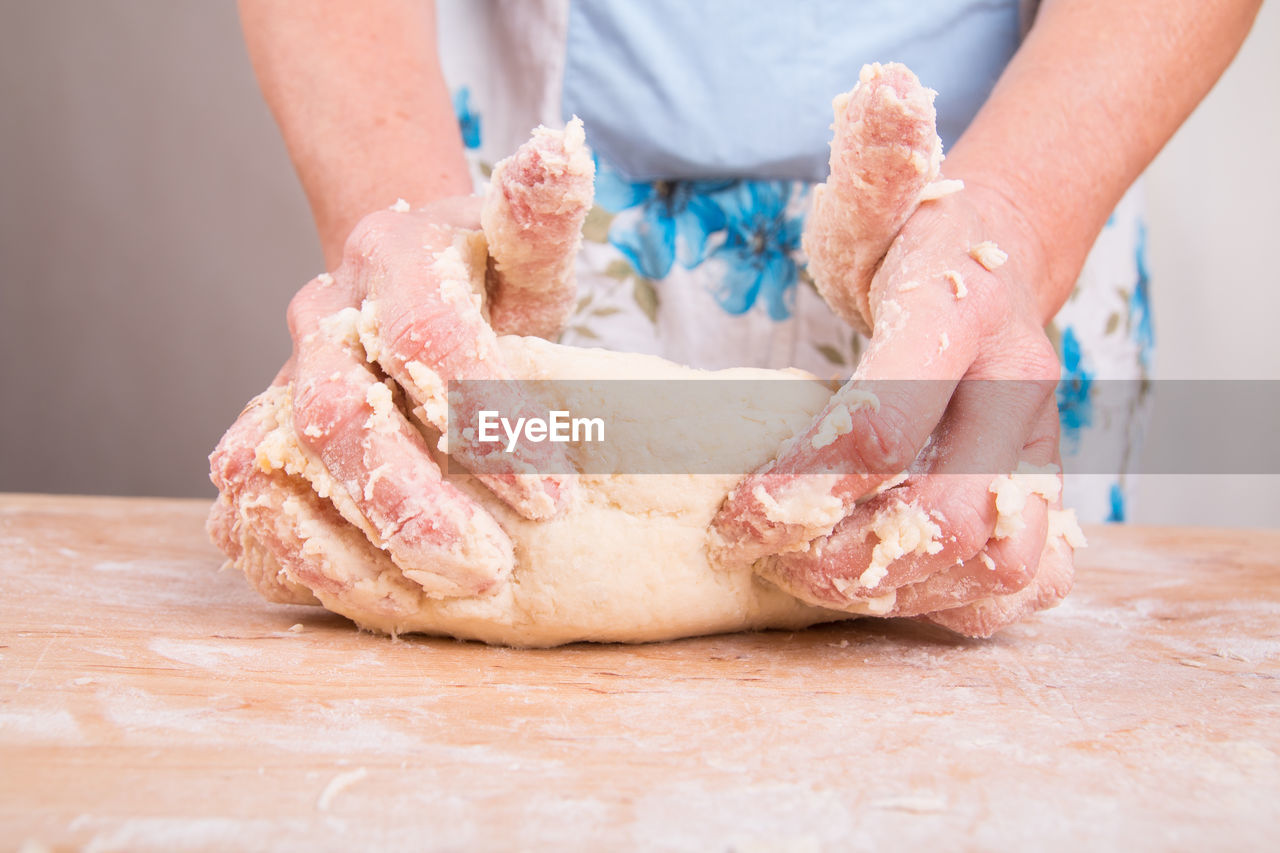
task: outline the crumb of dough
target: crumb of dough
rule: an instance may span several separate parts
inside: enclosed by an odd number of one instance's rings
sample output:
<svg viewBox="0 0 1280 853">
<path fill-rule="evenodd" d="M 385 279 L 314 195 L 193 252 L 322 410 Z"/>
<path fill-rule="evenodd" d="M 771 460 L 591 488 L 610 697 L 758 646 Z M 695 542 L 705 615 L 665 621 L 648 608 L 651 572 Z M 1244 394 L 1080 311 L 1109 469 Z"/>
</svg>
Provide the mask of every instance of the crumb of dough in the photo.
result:
<svg viewBox="0 0 1280 853">
<path fill-rule="evenodd" d="M 1050 509 L 1048 513 L 1048 536 L 1052 539 L 1060 539 L 1073 549 L 1079 549 L 1087 546 L 1087 540 L 1080 526 L 1074 509 L 1069 508 L 1065 509 Z"/>
<path fill-rule="evenodd" d="M 360 310 L 350 306 L 342 309 L 321 319 L 319 323 L 320 334 L 335 343 L 346 344 L 354 347 L 359 343 L 358 332 L 358 324 L 360 317 Z"/>
<path fill-rule="evenodd" d="M 898 292 L 901 293 L 909 292 L 918 288 L 921 283 L 919 280 L 909 280 L 902 283 L 898 287 Z"/>
<path fill-rule="evenodd" d="M 986 568 L 991 571 L 996 571 L 996 565 L 994 561 L 986 551 L 980 551 L 978 556 Z"/>
<path fill-rule="evenodd" d="M 882 338 L 886 338 L 900 330 L 909 318 L 909 313 L 903 310 L 902 306 L 895 300 L 886 300 L 879 305 L 878 315 L 875 319 L 873 335 Z"/>
<path fill-rule="evenodd" d="M 828 446 L 840 436 L 849 433 L 852 429 L 852 419 L 849 407 L 836 405 L 832 410 L 821 422 L 818 432 L 811 439 L 811 445 L 815 450 Z"/>
<path fill-rule="evenodd" d="M 1007 538 L 1025 527 L 1022 513 L 1030 496 L 1035 493 L 1051 504 L 1058 499 L 1061 489 L 1058 466 L 1051 463 L 1044 466 L 1037 466 L 1021 461 L 1013 473 L 995 478 L 989 486 L 989 491 L 995 495 L 997 519 L 993 537 L 997 539 Z"/>
<path fill-rule="evenodd" d="M 446 384 L 437 372 L 421 362 L 414 360 L 406 363 L 406 369 L 414 386 L 412 390 L 414 398 L 420 401 L 421 417 L 447 435 L 448 411 L 448 396 Z"/>
<path fill-rule="evenodd" d="M 896 604 L 897 590 L 891 590 L 884 594 L 884 595 L 865 600 L 868 614 L 873 615 L 887 615 L 893 608 Z"/>
<path fill-rule="evenodd" d="M 969 255 L 989 271 L 994 271 L 1005 263 L 1008 258 L 1008 254 L 1002 250 L 992 241 L 984 241 L 973 246 L 969 250 Z"/>
<path fill-rule="evenodd" d="M 872 521 L 872 531 L 879 540 L 873 549 L 870 564 L 859 578 L 859 583 L 865 588 L 873 588 L 887 575 L 889 565 L 901 557 L 910 553 L 920 555 L 937 553 L 942 549 L 941 530 L 917 505 L 899 500 L 894 505 L 879 512 Z"/>
<path fill-rule="evenodd" d="M 385 383 L 375 382 L 366 389 L 366 402 L 372 411 L 364 423 L 364 427 L 369 430 L 381 433 L 390 434 L 398 431 L 399 423 L 397 416 L 398 412 L 395 407 L 391 390 Z"/>
<path fill-rule="evenodd" d="M 800 475 L 787 491 L 776 499 L 761 485 L 756 486 L 752 494 L 762 506 L 766 518 L 775 523 L 791 525 L 798 524 L 821 531 L 829 531 L 844 516 L 844 506 L 842 501 L 832 493 L 839 479 L 833 474 Z"/>
<path fill-rule="evenodd" d="M 898 486 L 905 482 L 909 475 L 908 471 L 904 470 L 881 483 L 874 492 L 873 495 L 878 495 Z"/>
<path fill-rule="evenodd" d="M 334 278 L 329 272 L 323 272 L 316 277 L 322 286 L 328 286 L 334 284 Z"/>
<path fill-rule="evenodd" d="M 411 209 L 410 205 L 404 198 L 398 198 L 395 203 L 391 205 L 389 209 L 394 212 L 401 213 L 408 213 Z"/>
<path fill-rule="evenodd" d="M 296 623 L 287 630 L 292 633 L 302 633 L 305 629 L 303 623 Z"/>
<path fill-rule="evenodd" d="M 949 348 L 950 344 L 949 337 L 945 331 L 940 334 L 938 354 L 941 354 Z"/>
<path fill-rule="evenodd" d="M 954 270 L 947 270 L 943 275 L 952 286 L 954 290 L 956 300 L 964 299 L 968 292 L 965 282 L 961 274 Z"/>
<path fill-rule="evenodd" d="M 927 184 L 920 196 L 921 203 L 935 200 L 958 192 L 964 188 L 964 181 L 957 179 L 941 179 Z"/>
<path fill-rule="evenodd" d="M 861 599 L 861 603 L 866 607 L 866 614 L 871 615 L 882 616 L 888 614 L 896 604 L 897 590 L 889 590 L 886 594 L 868 599 Z M 859 582 L 850 581 L 844 578 L 832 578 L 832 585 L 843 595 L 853 598 L 857 598 L 856 590 L 862 589 L 863 585 Z"/>
</svg>

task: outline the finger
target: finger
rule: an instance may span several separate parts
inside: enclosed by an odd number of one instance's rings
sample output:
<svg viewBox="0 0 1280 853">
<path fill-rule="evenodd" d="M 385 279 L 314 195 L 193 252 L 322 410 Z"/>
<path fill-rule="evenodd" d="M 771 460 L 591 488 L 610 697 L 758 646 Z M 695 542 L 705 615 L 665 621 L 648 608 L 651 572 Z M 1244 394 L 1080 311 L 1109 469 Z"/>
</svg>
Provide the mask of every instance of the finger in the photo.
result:
<svg viewBox="0 0 1280 853">
<path fill-rule="evenodd" d="M 1062 510 L 1060 505 L 1049 510 L 1048 535 L 1039 559 L 1035 576 L 1025 588 L 1009 595 L 1001 595 L 984 598 L 957 608 L 947 609 L 926 614 L 923 619 L 969 637 L 985 638 L 1035 612 L 1053 607 L 1064 599 L 1072 587 L 1074 550 L 1084 545 L 1084 538 L 1071 510 Z"/>
<path fill-rule="evenodd" d="M 1004 542 L 995 554 L 983 551 L 1003 520 L 994 486 L 1013 482 L 1011 476 L 996 476 L 993 472 L 1013 472 L 1023 496 L 1017 507 L 1011 488 L 1004 488 L 1007 513 L 1020 514 L 1030 494 L 1039 492 L 1056 498 L 1057 468 L 1038 468 L 1052 456 L 1041 433 L 1056 434 L 1056 412 L 1048 383 L 965 381 L 959 387 L 930 454 L 930 469 L 854 508 L 829 536 L 814 542 L 807 550 L 771 557 L 758 564 L 757 571 L 795 596 L 823 606 L 845 608 L 872 599 L 882 600 L 904 586 L 924 583 L 915 593 L 951 606 L 1024 585 L 1031 575 L 1044 533 L 1030 546 Z M 1014 527 L 1014 519 L 1004 518 L 1005 527 Z"/>
<path fill-rule="evenodd" d="M 938 561 L 903 575 L 910 588 L 900 590 L 895 615 L 910 615 L 956 606 L 989 596 L 1009 594 L 1026 586 L 1035 574 L 1047 533 L 1048 507 L 1061 499 L 1061 471 L 1057 461 L 1058 415 L 1051 386 L 1043 383 L 1025 383 L 1029 387 L 1044 387 L 1047 393 L 1040 411 L 1014 469 L 990 467 L 986 470 L 1007 472 L 998 476 L 980 475 L 976 479 L 985 485 L 981 492 L 964 497 L 954 492 L 941 493 L 938 515 L 963 513 L 967 507 L 981 507 L 981 517 L 967 530 L 952 534 L 951 550 L 955 560 L 954 565 L 941 565 Z M 994 387 L 1021 389 L 1024 383 L 1004 383 Z"/>
<path fill-rule="evenodd" d="M 303 585 L 293 580 L 245 522 L 238 517 L 236 503 L 223 491 L 215 501 L 206 524 L 206 530 L 212 541 L 228 558 L 230 564 L 241 570 L 250 584 L 265 600 L 277 603 L 304 605 L 320 605 L 318 599 Z"/>
<path fill-rule="evenodd" d="M 561 132 L 541 127 L 514 154 L 495 165 L 482 214 L 482 223 L 492 264 L 489 286 L 489 311 L 491 324 L 499 332 L 555 338 L 568 320 L 575 298 L 574 264 L 582 238 L 582 226 L 593 200 L 594 163 L 587 148 L 581 119 L 573 118 Z"/>
<path fill-rule="evenodd" d="M 972 638 L 986 638 L 1037 611 L 1051 608 L 1061 601 L 1070 591 L 1073 573 L 1071 551 L 1051 541 L 1047 544 L 1039 562 L 1039 569 L 1033 581 L 1024 589 L 1010 595 L 991 597 L 957 608 L 938 611 L 922 616 L 924 620 Z"/>
<path fill-rule="evenodd" d="M 306 481 L 257 464 L 258 449 L 278 427 L 278 417 L 287 416 L 288 390 L 274 387 L 253 400 L 224 437 L 211 457 L 211 475 L 220 492 L 217 526 L 229 539 L 219 543 L 265 598 L 290 603 L 317 603 L 371 626 L 394 632 L 420 610 L 424 596 L 422 588 L 405 578 L 385 553 L 372 546 L 360 531 L 345 522 L 332 505 L 318 497 Z"/>
<path fill-rule="evenodd" d="M 943 148 L 936 132 L 935 92 L 922 86 L 911 71 L 898 63 L 878 64 L 863 66 L 858 83 L 851 92 L 834 99 L 835 121 L 828 182 L 815 188 L 803 242 L 809 261 L 807 266 L 821 295 L 841 317 L 863 333 L 869 333 L 872 324 L 868 296 L 873 273 L 897 234 L 920 201 L 925 188 L 938 177 Z"/>
<path fill-rule="evenodd" d="M 863 496 L 908 467 L 941 417 L 957 380 L 975 357 L 977 341 L 972 311 L 964 328 L 944 321 L 940 327 L 934 320 L 956 314 L 945 288 L 920 288 L 926 277 L 941 280 L 951 270 L 935 251 L 907 252 L 894 240 L 937 176 L 942 150 L 934 125 L 933 95 L 903 65 L 865 66 L 857 88 L 838 100 L 830 179 L 817 190 L 804 237 L 810 270 L 822 295 L 841 316 L 865 332 L 874 328 L 871 344 L 854 378 L 799 438 L 783 448 L 775 462 L 743 481 L 729 497 L 716 520 L 715 557 L 725 563 L 749 562 L 767 554 L 793 550 L 828 532 Z M 873 288 L 883 292 L 873 319 L 869 298 Z M 945 381 L 901 382 L 875 387 L 877 381 L 909 378 Z"/>
<path fill-rule="evenodd" d="M 977 638 L 986 637 L 1036 611 L 1051 608 L 1063 600 L 1072 588 L 1074 569 L 1074 551 L 1086 545 L 1085 537 L 1079 526 L 1073 510 L 1063 508 L 1060 491 L 1057 496 L 1046 502 L 1046 532 L 1034 575 L 1026 587 L 1010 594 L 983 597 L 959 607 L 949 607 L 924 614 L 921 618 L 964 635 Z M 1035 452 L 1048 454 L 1054 466 L 1062 466 L 1056 431 L 1052 443 L 1042 442 Z"/>
<path fill-rule="evenodd" d="M 971 612 L 982 615 L 977 625 L 996 626 L 995 614 L 1004 614 L 1011 622 L 1025 612 L 1023 605 L 1034 597 L 1029 594 L 1016 597 L 1024 588 L 1037 585 L 1043 589 L 1057 589 L 1059 568 L 1049 546 L 1062 543 L 1064 530 L 1074 527 L 1074 514 L 1061 511 L 1061 471 L 1058 451 L 1059 421 L 1055 400 L 1049 395 L 1024 450 L 1017 470 L 996 478 L 988 485 L 997 519 L 990 538 L 976 555 L 898 590 L 893 616 L 910 616 L 945 610 L 959 613 L 947 618 L 958 625 L 971 611 L 957 607 L 991 599 L 1010 599 L 1003 604 L 980 607 Z M 1041 564 L 1048 553 L 1052 561 L 1042 569 Z"/>
<path fill-rule="evenodd" d="M 504 394 L 502 413 L 510 418 L 544 416 L 546 412 L 514 385 L 493 331 L 482 315 L 479 296 L 485 268 L 484 241 L 477 232 L 458 232 L 437 223 L 432 217 L 382 212 L 365 218 L 348 243 L 347 256 L 338 277 L 353 280 L 353 289 L 364 296 L 358 335 L 369 360 L 376 361 L 414 401 L 414 414 L 444 435 L 450 435 L 447 380 L 487 381 L 484 390 Z M 553 517 L 567 503 L 572 487 L 556 473 L 570 470 L 560 446 L 547 443 L 523 445 L 520 454 L 505 453 L 501 444 L 461 440 L 447 448 L 451 456 L 478 476 L 490 489 L 528 519 Z M 452 414 L 458 423 L 471 423 L 484 402 L 459 395 Z"/>
<path fill-rule="evenodd" d="M 936 307 L 932 303 L 946 297 L 939 288 L 907 293 L 909 309 L 891 301 L 882 304 L 876 334 L 856 373 L 802 433 L 782 446 L 776 461 L 743 479 L 731 492 L 716 519 L 716 556 L 725 563 L 748 563 L 767 555 L 803 549 L 804 544 L 827 534 L 863 499 L 889 480 L 910 468 L 945 412 L 959 380 L 976 355 L 977 332 L 956 331 L 956 344 L 938 353 L 938 326 L 924 318 L 955 316 L 948 302 Z M 924 352 L 937 353 L 932 360 L 921 359 Z"/>
<path fill-rule="evenodd" d="M 265 434 L 261 410 L 267 393 L 253 399 L 223 436 L 209 458 L 211 480 L 220 491 L 206 522 L 206 531 L 213 542 L 245 576 L 262 597 L 271 602 L 298 604 L 319 604 L 317 600 L 305 586 L 289 576 L 272 554 L 262 543 L 251 523 L 241 515 L 240 508 L 257 500 L 263 475 L 255 465 L 255 448 Z"/>
<path fill-rule="evenodd" d="M 893 616 L 913 616 L 953 608 L 983 599 L 1013 594 L 1027 587 L 1037 574 L 1047 534 L 1047 504 L 1042 498 L 1028 501 L 1020 517 L 1023 526 L 1015 533 L 1002 538 L 989 540 L 970 558 L 929 575 L 917 582 L 904 585 L 896 590 L 896 600 L 889 614 Z"/>
<path fill-rule="evenodd" d="M 321 495 L 329 497 L 345 518 L 360 527 L 374 544 L 388 552 L 395 564 L 433 594 L 443 596 L 472 595 L 490 590 L 511 571 L 513 560 L 510 541 L 494 520 L 473 501 L 444 480 L 423 439 L 398 408 L 392 390 L 371 373 L 357 342 L 358 311 L 349 307 L 325 317 L 321 312 L 334 305 L 334 298 L 308 284 L 290 304 L 290 323 L 294 330 L 297 373 L 291 387 L 291 410 L 259 455 L 269 465 L 306 477 Z"/>
</svg>

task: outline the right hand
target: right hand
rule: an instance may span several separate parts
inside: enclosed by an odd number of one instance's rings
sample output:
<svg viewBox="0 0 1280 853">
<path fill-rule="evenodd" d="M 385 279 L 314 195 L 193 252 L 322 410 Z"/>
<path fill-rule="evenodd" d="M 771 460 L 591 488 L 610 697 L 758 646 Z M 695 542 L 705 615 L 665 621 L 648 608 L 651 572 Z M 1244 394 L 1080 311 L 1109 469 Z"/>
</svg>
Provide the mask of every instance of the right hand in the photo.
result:
<svg viewBox="0 0 1280 853">
<path fill-rule="evenodd" d="M 210 456 L 212 479 L 222 493 L 209 525 L 214 539 L 234 560 L 250 549 L 268 552 L 276 572 L 257 572 L 260 591 L 275 600 L 312 601 L 309 590 L 340 594 L 360 579 L 333 577 L 334 569 L 305 546 L 312 539 L 350 536 L 335 525 L 353 526 L 431 597 L 476 595 L 494 589 L 513 568 L 512 544 L 492 516 L 445 479 L 423 433 L 445 431 L 449 380 L 511 380 L 478 294 L 489 289 L 500 330 L 527 331 L 529 313 L 518 310 L 526 302 L 545 328 L 545 304 L 571 302 L 576 237 L 560 240 L 557 252 L 546 252 L 549 234 L 577 235 L 590 202 L 590 172 L 564 134 L 550 132 L 525 146 L 497 169 L 487 205 L 478 198 L 447 198 L 415 212 L 378 211 L 365 217 L 348 238 L 340 267 L 306 284 L 290 303 L 288 317 L 294 352 L 266 392 L 253 399 Z M 548 473 L 555 460 L 522 470 L 494 445 L 464 444 L 447 450 L 515 510 L 531 520 L 552 517 L 567 503 L 569 483 Z M 514 384 L 502 385 L 512 395 L 504 403 L 518 414 L 531 403 Z M 480 228 L 482 206 L 489 243 Z M 543 261 L 542 276 L 528 265 Z M 531 262 L 529 243 L 539 246 Z"/>
<path fill-rule="evenodd" d="M 828 303 L 855 327 L 871 332 L 868 347 L 851 379 L 802 434 L 784 443 L 775 459 L 736 485 L 715 520 L 717 558 L 729 564 L 751 564 L 758 574 L 803 601 L 822 607 L 928 619 L 970 636 L 987 636 L 1033 610 L 1055 605 L 1071 588 L 1074 523 L 1056 504 L 1061 488 L 1057 410 L 1053 394 L 1059 374 L 1058 360 L 1043 330 L 1041 283 L 1049 278 L 1023 219 L 999 192 L 940 179 L 941 149 L 932 94 L 904 65 L 865 66 L 854 91 L 837 99 L 830 179 L 814 191 L 815 206 L 806 223 L 805 246 L 815 284 Z M 971 249 L 996 235 L 1013 254 L 979 261 Z M 1003 487 L 1005 475 L 1021 478 L 1033 471 L 1040 475 Z M 1027 484 L 1036 485 L 1019 503 L 1015 495 Z M 1003 503 L 992 493 L 1005 487 Z"/>
</svg>

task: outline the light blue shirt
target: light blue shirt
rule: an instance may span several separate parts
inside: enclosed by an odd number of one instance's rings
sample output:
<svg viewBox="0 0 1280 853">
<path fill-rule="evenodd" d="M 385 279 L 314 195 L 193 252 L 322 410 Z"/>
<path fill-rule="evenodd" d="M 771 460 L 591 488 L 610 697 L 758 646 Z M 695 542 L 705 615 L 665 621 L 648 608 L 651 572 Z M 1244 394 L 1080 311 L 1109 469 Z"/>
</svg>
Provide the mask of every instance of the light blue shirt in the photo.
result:
<svg viewBox="0 0 1280 853">
<path fill-rule="evenodd" d="M 565 118 L 576 114 L 585 120 L 589 142 L 602 158 L 633 180 L 672 178 L 754 177 L 818 181 L 826 179 L 833 97 L 855 85 L 862 64 L 874 61 L 907 63 L 925 85 L 938 91 L 939 132 L 946 146 L 953 144 L 984 102 L 1021 40 L 1018 0 L 630 0 L 570 0 L 562 102 Z"/>
</svg>

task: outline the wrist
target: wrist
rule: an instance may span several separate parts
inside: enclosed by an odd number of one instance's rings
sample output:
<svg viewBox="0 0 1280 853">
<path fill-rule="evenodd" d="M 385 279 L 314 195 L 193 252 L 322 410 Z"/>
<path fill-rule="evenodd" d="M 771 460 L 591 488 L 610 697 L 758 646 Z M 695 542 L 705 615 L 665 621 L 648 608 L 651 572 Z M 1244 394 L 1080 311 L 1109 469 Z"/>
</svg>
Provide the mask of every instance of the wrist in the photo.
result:
<svg viewBox="0 0 1280 853">
<path fill-rule="evenodd" d="M 325 182 L 328 193 L 311 199 L 312 212 L 328 269 L 334 269 L 341 262 L 346 241 L 357 224 L 368 214 L 390 207 L 402 198 L 415 210 L 444 199 L 471 196 L 474 189 L 459 143 L 455 157 L 444 156 L 455 152 L 446 151 L 434 158 L 426 156 L 420 158 L 427 162 L 447 162 L 449 167 L 434 171 L 408 167 L 417 157 L 407 154 L 387 159 L 405 166 L 390 170 L 379 168 L 374 170 L 358 165 L 334 170 L 335 174 L 348 175 L 345 179 Z"/>
<path fill-rule="evenodd" d="M 955 177 L 964 181 L 965 186 L 961 193 L 980 219 L 989 238 L 1008 254 L 1008 271 L 1012 280 L 1024 283 L 1041 324 L 1047 324 L 1070 295 L 1078 270 L 1069 269 L 1070 265 L 1055 248 L 1060 248 L 1041 226 L 1042 219 L 1021 193 L 1007 181 L 997 176 L 975 170 L 947 171 L 947 177 Z"/>
</svg>

